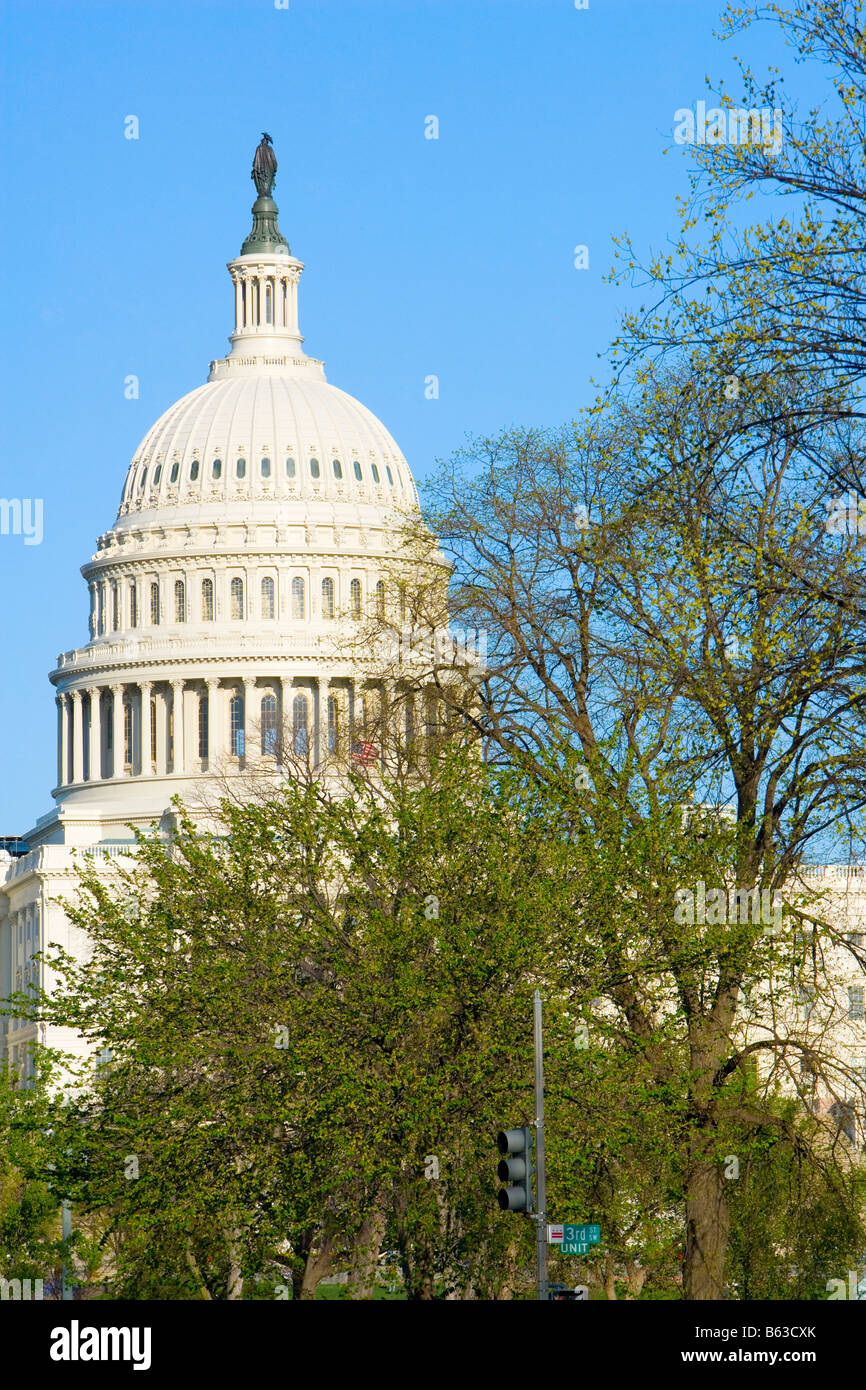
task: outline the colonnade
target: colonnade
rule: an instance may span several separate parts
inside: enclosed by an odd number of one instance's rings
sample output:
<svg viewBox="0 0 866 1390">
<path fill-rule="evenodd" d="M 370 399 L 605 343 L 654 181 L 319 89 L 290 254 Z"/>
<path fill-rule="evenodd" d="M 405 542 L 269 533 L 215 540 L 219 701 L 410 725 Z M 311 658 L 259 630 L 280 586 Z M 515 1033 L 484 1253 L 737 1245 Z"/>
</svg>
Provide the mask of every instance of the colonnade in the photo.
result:
<svg viewBox="0 0 866 1390">
<path fill-rule="evenodd" d="M 223 766 L 228 758 L 252 760 L 275 754 L 288 738 L 292 752 L 317 764 L 336 752 L 375 749 L 379 742 L 378 732 L 395 698 L 393 683 L 317 676 L 289 677 L 229 677 L 177 678 L 168 676 L 148 681 L 97 683 L 58 693 L 58 787 L 118 778 L 197 774 Z M 404 691 L 400 693 L 402 733 L 411 738 L 415 723 L 414 698 Z"/>
</svg>

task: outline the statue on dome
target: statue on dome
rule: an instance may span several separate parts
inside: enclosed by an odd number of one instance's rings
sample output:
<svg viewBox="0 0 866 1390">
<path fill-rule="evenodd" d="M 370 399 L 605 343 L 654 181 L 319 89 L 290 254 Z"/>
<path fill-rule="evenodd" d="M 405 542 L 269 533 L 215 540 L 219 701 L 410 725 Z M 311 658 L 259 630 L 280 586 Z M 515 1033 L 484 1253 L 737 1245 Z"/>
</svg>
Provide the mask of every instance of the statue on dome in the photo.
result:
<svg viewBox="0 0 866 1390">
<path fill-rule="evenodd" d="M 262 139 L 255 152 L 252 169 L 251 177 L 254 181 L 259 196 L 271 196 L 278 164 L 272 146 L 272 140 L 269 134 L 262 132 Z"/>
</svg>

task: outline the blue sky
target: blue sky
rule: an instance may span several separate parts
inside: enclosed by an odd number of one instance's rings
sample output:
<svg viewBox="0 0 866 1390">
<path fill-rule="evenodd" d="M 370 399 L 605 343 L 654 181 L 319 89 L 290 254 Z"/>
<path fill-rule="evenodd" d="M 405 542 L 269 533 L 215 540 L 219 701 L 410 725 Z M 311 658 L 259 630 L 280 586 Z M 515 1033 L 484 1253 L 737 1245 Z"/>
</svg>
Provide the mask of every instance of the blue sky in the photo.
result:
<svg viewBox="0 0 866 1390">
<path fill-rule="evenodd" d="M 237 253 L 250 225 L 252 153 L 263 129 L 272 134 L 280 166 L 275 193 L 283 232 L 307 268 L 301 283 L 301 326 L 309 353 L 324 358 L 329 380 L 363 400 L 391 429 L 419 480 L 469 434 L 510 425 L 557 426 L 589 402 L 627 293 L 602 282 L 613 261 L 612 236 L 629 231 L 639 247 L 660 249 L 677 228 L 675 196 L 687 188 L 684 156 L 670 147 L 674 112 L 706 96 L 705 77 L 731 76 L 733 50 L 762 65 L 778 48 L 770 30 L 726 44 L 714 38 L 721 0 L 591 0 L 587 11 L 566 0 L 292 0 L 285 11 L 269 0 L 109 3 L 17 3 L 2 5 L 3 260 L 8 272 L 0 381 L 0 498 L 43 498 L 45 538 L 37 547 L 0 534 L 2 673 L 0 680 L 0 834 L 22 833 L 50 807 L 56 767 L 54 698 L 47 676 L 59 653 L 87 641 L 87 592 L 79 571 L 114 518 L 128 462 L 146 429 L 173 401 L 205 380 L 210 359 L 226 352 L 234 302 L 224 263 Z M 589 246 L 589 270 L 574 270 L 575 245 Z M 124 378 L 140 378 L 140 399 L 124 399 Z M 424 398 L 427 375 L 440 378 L 439 400 Z M 123 138 L 128 115 L 139 117 L 140 139 Z M 439 117 L 439 140 L 424 139 L 428 115 Z"/>
</svg>

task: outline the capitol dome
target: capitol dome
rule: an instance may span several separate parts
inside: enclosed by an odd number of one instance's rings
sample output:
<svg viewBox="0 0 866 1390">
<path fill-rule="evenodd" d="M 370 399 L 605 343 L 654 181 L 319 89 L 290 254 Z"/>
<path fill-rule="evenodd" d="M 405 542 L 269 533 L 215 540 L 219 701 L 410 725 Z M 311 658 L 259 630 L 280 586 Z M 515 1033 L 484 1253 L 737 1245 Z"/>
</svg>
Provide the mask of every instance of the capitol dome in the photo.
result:
<svg viewBox="0 0 866 1390">
<path fill-rule="evenodd" d="M 211 365 L 211 380 L 175 403 L 149 430 L 130 464 L 118 516 L 118 525 L 139 524 L 145 515 L 163 508 L 285 503 L 302 506 L 324 502 L 340 507 L 387 509 L 418 500 L 403 454 L 383 424 L 360 402 L 327 382 L 320 362 L 304 357 L 277 367 L 227 359 Z"/>
<path fill-rule="evenodd" d="M 51 676 L 58 695 L 58 773 L 55 820 L 128 836 L 120 827 L 161 817 L 176 794 L 193 804 L 213 777 L 276 761 L 288 742 L 292 753 L 318 767 L 336 752 L 364 746 L 372 709 L 385 709 L 390 694 L 350 638 L 368 614 L 399 617 L 400 598 L 390 577 L 399 520 L 418 506 L 416 489 L 404 457 L 387 429 L 365 406 L 326 380 L 323 363 L 306 355 L 298 325 L 298 285 L 303 268 L 280 231 L 269 178 L 258 179 L 252 231 L 228 268 L 233 285 L 234 325 L 227 357 L 210 362 L 208 380 L 173 404 L 148 431 L 128 466 L 116 519 L 82 570 L 90 594 L 89 641 L 61 655 Z"/>
</svg>

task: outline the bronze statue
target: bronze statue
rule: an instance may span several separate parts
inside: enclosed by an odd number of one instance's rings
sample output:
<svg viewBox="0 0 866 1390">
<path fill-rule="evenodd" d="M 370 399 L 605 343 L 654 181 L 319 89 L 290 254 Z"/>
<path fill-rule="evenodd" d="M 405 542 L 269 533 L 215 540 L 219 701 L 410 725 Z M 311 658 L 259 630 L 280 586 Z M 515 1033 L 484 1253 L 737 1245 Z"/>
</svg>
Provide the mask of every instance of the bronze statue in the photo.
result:
<svg viewBox="0 0 866 1390">
<path fill-rule="evenodd" d="M 272 140 L 269 134 L 263 132 L 261 142 L 255 152 L 251 175 L 254 182 L 259 196 L 271 196 L 278 164 L 272 146 Z"/>
</svg>

